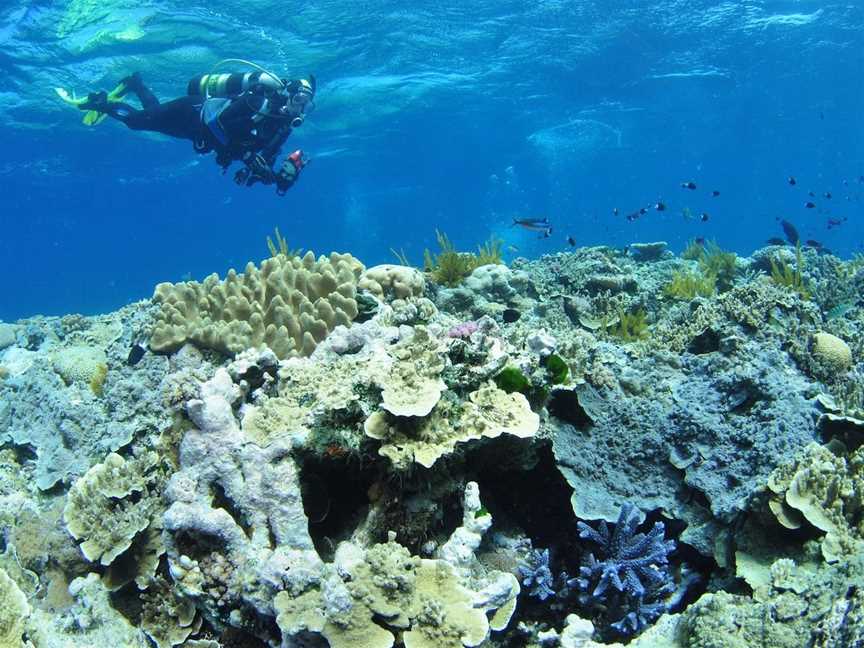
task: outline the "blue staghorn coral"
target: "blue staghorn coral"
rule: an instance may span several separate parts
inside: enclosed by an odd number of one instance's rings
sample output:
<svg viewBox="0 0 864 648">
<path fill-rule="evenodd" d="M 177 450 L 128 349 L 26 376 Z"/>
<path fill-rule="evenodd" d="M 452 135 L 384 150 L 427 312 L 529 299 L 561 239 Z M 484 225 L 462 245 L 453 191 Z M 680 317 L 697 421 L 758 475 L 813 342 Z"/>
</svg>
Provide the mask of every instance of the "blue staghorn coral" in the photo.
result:
<svg viewBox="0 0 864 648">
<path fill-rule="evenodd" d="M 580 568 L 580 576 L 567 582 L 580 591 L 579 601 L 582 605 L 601 611 L 602 617 L 610 621 L 609 626 L 621 635 L 632 635 L 640 632 L 667 610 L 666 598 L 676 587 L 668 568 L 668 556 L 676 547 L 674 540 L 664 540 L 665 525 L 658 521 L 647 534 L 635 532 L 640 522 L 638 508 L 627 502 L 622 507 L 618 520 L 611 534 L 605 521 L 601 521 L 597 530 L 582 521 L 578 523 L 579 537 L 599 546 L 598 557 L 588 552 Z"/>
<path fill-rule="evenodd" d="M 528 554 L 526 561 L 518 566 L 518 570 L 522 585 L 528 589 L 529 595 L 542 601 L 557 594 L 553 588 L 555 579 L 552 574 L 549 562 L 550 558 L 548 549 L 541 550 L 535 549 Z"/>
</svg>

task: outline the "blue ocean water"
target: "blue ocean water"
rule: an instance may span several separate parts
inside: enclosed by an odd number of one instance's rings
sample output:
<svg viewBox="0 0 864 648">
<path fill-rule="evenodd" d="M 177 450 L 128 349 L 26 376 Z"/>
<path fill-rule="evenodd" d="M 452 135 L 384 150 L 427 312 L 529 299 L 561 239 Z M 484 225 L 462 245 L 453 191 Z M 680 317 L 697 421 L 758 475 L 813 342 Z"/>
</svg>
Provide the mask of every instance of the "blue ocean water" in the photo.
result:
<svg viewBox="0 0 864 648">
<path fill-rule="evenodd" d="M 350 251 L 368 265 L 394 260 L 390 248 L 401 249 L 417 264 L 440 228 L 462 249 L 472 249 L 493 235 L 504 240 L 510 258 L 567 250 L 569 236 L 579 245 L 615 245 L 663 239 L 679 250 L 692 237 L 712 238 L 742 255 L 781 234 L 780 217 L 843 257 L 862 252 L 864 229 L 864 2 L 767 1 L 584 2 L 503 0 L 462 3 L 392 1 L 285 3 L 273 1 L 7 0 L 0 9 L 0 120 L 4 131 L 0 157 L 0 272 L 5 278 L 0 320 L 43 314 L 103 312 L 151 295 L 156 282 L 202 277 L 267 256 L 265 239 L 277 225 L 293 248 Z M 278 197 L 271 186 L 239 187 L 210 158 L 194 153 L 189 142 L 129 130 L 111 119 L 90 128 L 53 91 L 108 89 L 136 69 L 162 100 L 182 95 L 189 77 L 210 71 L 225 58 L 244 58 L 291 78 L 313 72 L 318 80 L 317 108 L 285 147 L 305 149 L 313 160 L 289 195 Z M 549 239 L 511 226 L 513 217 L 547 217 L 554 227 Z M 641 218 L 625 218 L 645 206 Z"/>
</svg>

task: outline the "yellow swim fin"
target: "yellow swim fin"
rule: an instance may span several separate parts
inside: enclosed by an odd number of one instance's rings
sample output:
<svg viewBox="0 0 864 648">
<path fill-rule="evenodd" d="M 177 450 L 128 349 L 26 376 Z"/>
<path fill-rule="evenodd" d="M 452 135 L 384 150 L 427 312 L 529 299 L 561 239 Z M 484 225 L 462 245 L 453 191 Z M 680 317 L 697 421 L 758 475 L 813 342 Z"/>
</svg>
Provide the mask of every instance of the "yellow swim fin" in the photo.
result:
<svg viewBox="0 0 864 648">
<path fill-rule="evenodd" d="M 88 97 L 76 97 L 74 93 L 58 87 L 54 89 L 56 93 L 66 104 L 85 110 L 82 105 L 88 102 Z M 115 102 L 119 102 L 125 97 L 129 90 L 127 84 L 121 81 L 113 90 L 108 93 L 106 97 L 108 101 Z M 97 125 L 103 121 L 107 115 L 105 113 L 94 110 L 87 110 L 82 121 L 85 125 L 92 126 Z"/>
</svg>

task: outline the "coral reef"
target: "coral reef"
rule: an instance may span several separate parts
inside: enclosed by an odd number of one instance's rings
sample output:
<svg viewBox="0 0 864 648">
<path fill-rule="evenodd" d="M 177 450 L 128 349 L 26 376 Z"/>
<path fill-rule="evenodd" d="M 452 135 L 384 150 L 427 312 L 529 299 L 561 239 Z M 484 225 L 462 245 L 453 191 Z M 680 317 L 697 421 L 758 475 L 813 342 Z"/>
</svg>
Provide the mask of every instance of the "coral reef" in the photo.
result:
<svg viewBox="0 0 864 648">
<path fill-rule="evenodd" d="M 39 317 L 0 326 L 0 645 L 63 648 L 70 646 L 341 646 L 595 648 L 602 645 L 653 648 L 810 646 L 844 648 L 864 643 L 864 527 L 864 363 L 863 275 L 859 262 L 775 246 L 739 258 L 711 243 L 692 243 L 679 259 L 662 244 L 583 248 L 505 266 L 493 241 L 476 255 L 459 254 L 446 239 L 430 273 L 391 263 L 366 269 L 350 255 L 297 257 L 278 232 L 268 260 L 226 278 L 159 286 L 153 299 L 101 317 Z"/>
</svg>

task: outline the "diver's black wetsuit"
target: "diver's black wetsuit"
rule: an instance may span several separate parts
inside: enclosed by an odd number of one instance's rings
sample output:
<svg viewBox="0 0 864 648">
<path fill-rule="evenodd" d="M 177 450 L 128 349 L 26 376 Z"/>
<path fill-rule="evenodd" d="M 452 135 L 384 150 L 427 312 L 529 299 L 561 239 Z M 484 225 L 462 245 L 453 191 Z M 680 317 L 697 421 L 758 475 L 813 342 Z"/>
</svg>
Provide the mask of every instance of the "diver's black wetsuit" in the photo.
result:
<svg viewBox="0 0 864 648">
<path fill-rule="evenodd" d="M 203 154 L 216 151 L 218 165 L 227 168 L 234 160 L 242 160 L 248 164 L 258 155 L 266 165 L 266 169 L 257 166 L 252 180 L 268 183 L 277 182 L 277 175 L 273 167 L 279 152 L 292 130 L 288 119 L 261 110 L 272 107 L 274 97 L 262 86 L 250 89 L 233 98 L 206 98 L 199 95 L 185 96 L 163 103 L 147 88 L 139 82 L 130 88 L 138 97 L 142 105 L 140 110 L 122 102 L 105 102 L 98 109 L 135 130 L 154 131 L 178 138 L 191 140 L 196 151 Z M 208 126 L 202 117 L 202 110 L 206 102 L 222 102 L 218 114 L 218 126 Z"/>
</svg>

